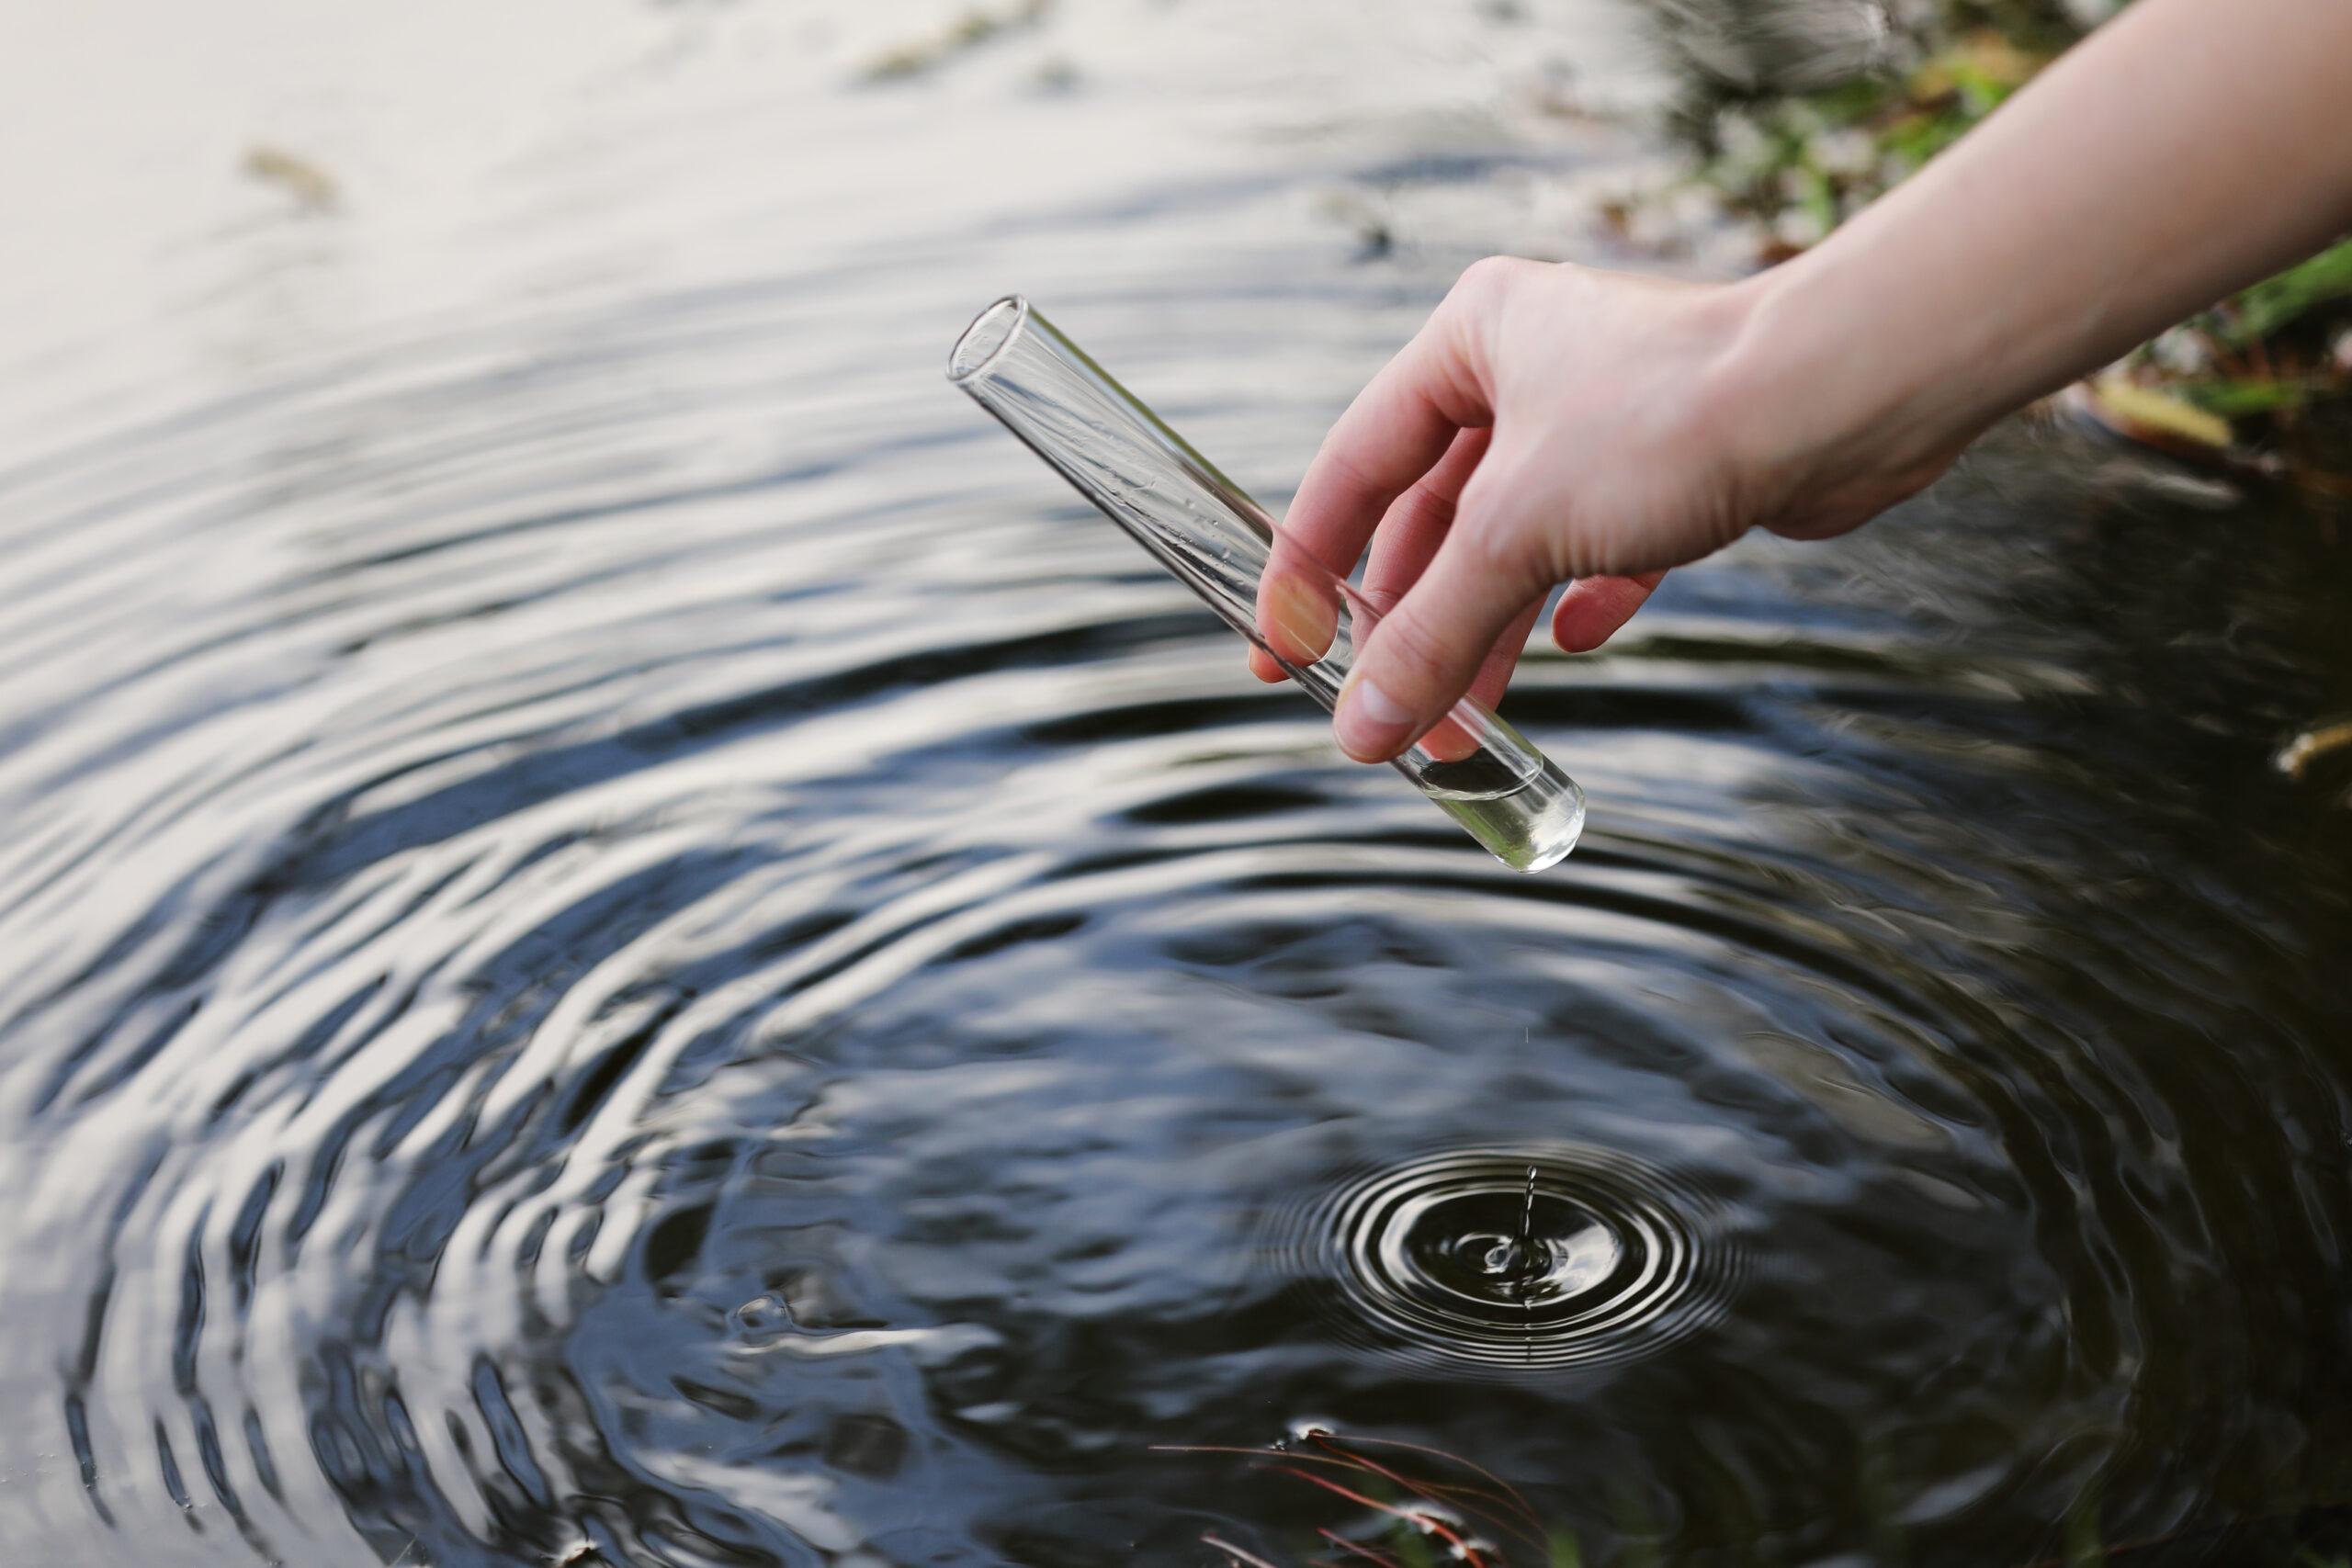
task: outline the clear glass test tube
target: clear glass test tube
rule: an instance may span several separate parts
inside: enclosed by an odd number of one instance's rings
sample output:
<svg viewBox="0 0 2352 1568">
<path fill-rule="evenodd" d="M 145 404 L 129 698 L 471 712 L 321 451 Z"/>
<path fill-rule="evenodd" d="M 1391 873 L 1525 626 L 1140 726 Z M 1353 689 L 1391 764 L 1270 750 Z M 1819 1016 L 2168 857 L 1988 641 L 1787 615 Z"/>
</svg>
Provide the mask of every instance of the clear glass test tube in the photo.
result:
<svg viewBox="0 0 2352 1568">
<path fill-rule="evenodd" d="M 1378 618 L 1353 585 L 1284 537 L 1267 513 L 1017 295 L 990 304 L 961 336 L 950 355 L 948 377 L 1018 436 L 1241 635 L 1265 651 L 1327 711 L 1335 705 L 1358 647 Z M 1572 779 L 1483 705 L 1467 697 L 1393 765 L 1509 866 L 1528 873 L 1554 865 L 1574 848 L 1585 818 L 1583 795 Z"/>
</svg>

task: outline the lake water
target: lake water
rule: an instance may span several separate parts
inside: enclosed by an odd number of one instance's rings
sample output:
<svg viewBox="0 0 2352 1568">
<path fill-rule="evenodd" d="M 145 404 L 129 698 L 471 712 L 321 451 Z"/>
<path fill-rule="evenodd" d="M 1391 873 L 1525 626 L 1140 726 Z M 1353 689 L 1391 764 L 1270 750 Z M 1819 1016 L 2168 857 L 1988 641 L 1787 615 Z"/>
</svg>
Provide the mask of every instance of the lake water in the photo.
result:
<svg viewBox="0 0 2352 1568">
<path fill-rule="evenodd" d="M 1249 678 L 1232 637 L 943 380 L 946 348 L 981 304 L 1022 288 L 1240 481 L 1279 506 L 1334 414 L 1475 255 L 1494 250 L 1703 272 L 1723 257 L 1634 255 L 1595 213 L 1656 155 L 1631 118 L 1665 91 L 1634 16 L 1600 6 L 1075 1 L 931 60 L 961 12 L 921 4 L 228 6 L 107 4 L 28 15 L 0 69 L 0 166 L 22 252 L 0 294 L 0 1527 L 11 1562 L 94 1564 L 1220 1565 L 1207 1534 L 1284 1565 L 1375 1532 L 1372 1510 L 1246 1455 L 1317 1425 L 1470 1460 L 1601 1562 L 2019 1564 L 2120 1545 L 2117 1562 L 2281 1561 L 2352 1501 L 2352 765 L 2275 765 L 2293 736 L 2352 710 L 2352 583 L 2335 520 L 2041 424 L 2006 427 L 1929 497 L 1833 546 L 1753 540 L 1687 571 L 1601 656 L 1532 655 L 1505 711 L 1589 792 L 1583 847 L 1538 877 L 1507 873 L 1389 772 L 1344 762 L 1311 705 Z"/>
</svg>

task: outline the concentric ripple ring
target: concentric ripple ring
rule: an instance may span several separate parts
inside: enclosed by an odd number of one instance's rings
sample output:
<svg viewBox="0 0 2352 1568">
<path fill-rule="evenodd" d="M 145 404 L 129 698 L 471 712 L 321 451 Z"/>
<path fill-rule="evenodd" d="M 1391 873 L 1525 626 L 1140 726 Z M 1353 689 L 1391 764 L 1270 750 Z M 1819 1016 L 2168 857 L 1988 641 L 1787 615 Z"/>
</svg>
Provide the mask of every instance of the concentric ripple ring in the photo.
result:
<svg viewBox="0 0 2352 1568">
<path fill-rule="evenodd" d="M 1410 1354 L 1501 1369 L 1558 1369 L 1630 1359 L 1660 1348 L 1717 1315 L 1737 1274 L 1737 1257 L 1712 1203 L 1657 1170 L 1612 1151 L 1573 1145 L 1459 1149 L 1366 1174 L 1338 1185 L 1304 1215 L 1302 1263 L 1336 1286 L 1343 1331 Z"/>
</svg>

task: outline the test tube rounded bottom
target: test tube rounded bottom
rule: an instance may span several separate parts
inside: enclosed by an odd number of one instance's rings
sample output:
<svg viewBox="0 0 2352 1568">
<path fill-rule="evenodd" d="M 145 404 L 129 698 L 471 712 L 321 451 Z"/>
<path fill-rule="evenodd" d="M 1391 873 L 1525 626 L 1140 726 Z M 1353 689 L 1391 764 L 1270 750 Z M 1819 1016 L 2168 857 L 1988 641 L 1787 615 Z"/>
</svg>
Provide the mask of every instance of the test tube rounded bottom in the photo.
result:
<svg viewBox="0 0 2352 1568">
<path fill-rule="evenodd" d="M 1523 782 L 1501 792 L 1474 796 L 1425 789 L 1425 793 L 1494 855 L 1516 871 L 1533 874 L 1559 863 L 1577 846 L 1587 813 L 1583 793 L 1572 779 L 1546 757 L 1540 767 Z"/>
</svg>

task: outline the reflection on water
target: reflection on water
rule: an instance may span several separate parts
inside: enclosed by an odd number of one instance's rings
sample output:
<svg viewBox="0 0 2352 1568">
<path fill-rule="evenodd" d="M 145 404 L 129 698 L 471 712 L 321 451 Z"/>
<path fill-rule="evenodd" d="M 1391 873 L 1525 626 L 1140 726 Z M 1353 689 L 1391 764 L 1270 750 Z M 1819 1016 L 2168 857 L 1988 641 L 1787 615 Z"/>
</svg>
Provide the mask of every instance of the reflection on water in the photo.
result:
<svg viewBox="0 0 2352 1568">
<path fill-rule="evenodd" d="M 2324 522 L 2284 503 L 2185 492 L 2126 456 L 2013 430 L 1928 503 L 1835 547 L 1754 542 L 1683 575 L 1604 657 L 1534 659 L 1507 712 L 1591 791 L 1585 846 L 1553 873 L 1516 878 L 1382 771 L 1342 762 L 1312 706 L 1248 678 L 1229 636 L 937 379 L 939 350 L 989 288 L 1027 286 L 1247 485 L 1278 497 L 1335 409 L 1477 249 L 1520 243 L 1620 141 L 1510 96 L 1538 37 L 1579 39 L 1574 17 L 1453 17 L 1427 71 L 1496 87 L 1487 119 L 1375 112 L 1317 56 L 1285 94 L 1225 96 L 1210 41 L 1250 39 L 1248 6 L 1060 15 L 910 82 L 854 88 L 846 43 L 789 100 L 634 99 L 505 175 L 529 221 L 474 233 L 492 309 L 278 341 L 254 366 L 158 371 L 108 413 L 105 359 L 55 375 L 77 435 L 10 440 L 0 574 L 0 1019 L 7 1539 L 24 1558 L 85 1563 L 1202 1564 L 1204 1531 L 1288 1562 L 1359 1521 L 1333 1496 L 1148 1451 L 1153 1444 L 1264 1446 L 1305 1416 L 1475 1459 L 1606 1561 L 2027 1562 L 2093 1528 L 2109 1542 L 2211 1529 L 2349 1496 L 2347 821 L 2328 756 L 2290 778 L 2272 755 L 2352 700 L 2345 564 Z M 1498 1237 L 1546 1254 L 1518 1359 L 1428 1348 L 1511 1341 L 1477 1278 Z M 1101 158 L 983 197 L 971 169 L 1092 131 Z M 756 131 L 831 126 L 861 138 L 870 189 L 797 143 L 770 177 Z M 1384 202 L 1402 239 L 1369 260 L 1321 197 Z M 740 202 L 673 200 L 660 171 L 725 155 Z M 185 307 L 199 336 L 255 302 L 236 291 Z M 601 158 L 637 159 L 642 191 L 580 183 Z M 822 222 L 752 215 L 771 176 Z M 1040 96 L 1030 73 L 1059 51 L 1077 85 Z M 369 184 L 348 175 L 343 197 L 361 252 Z"/>
</svg>

